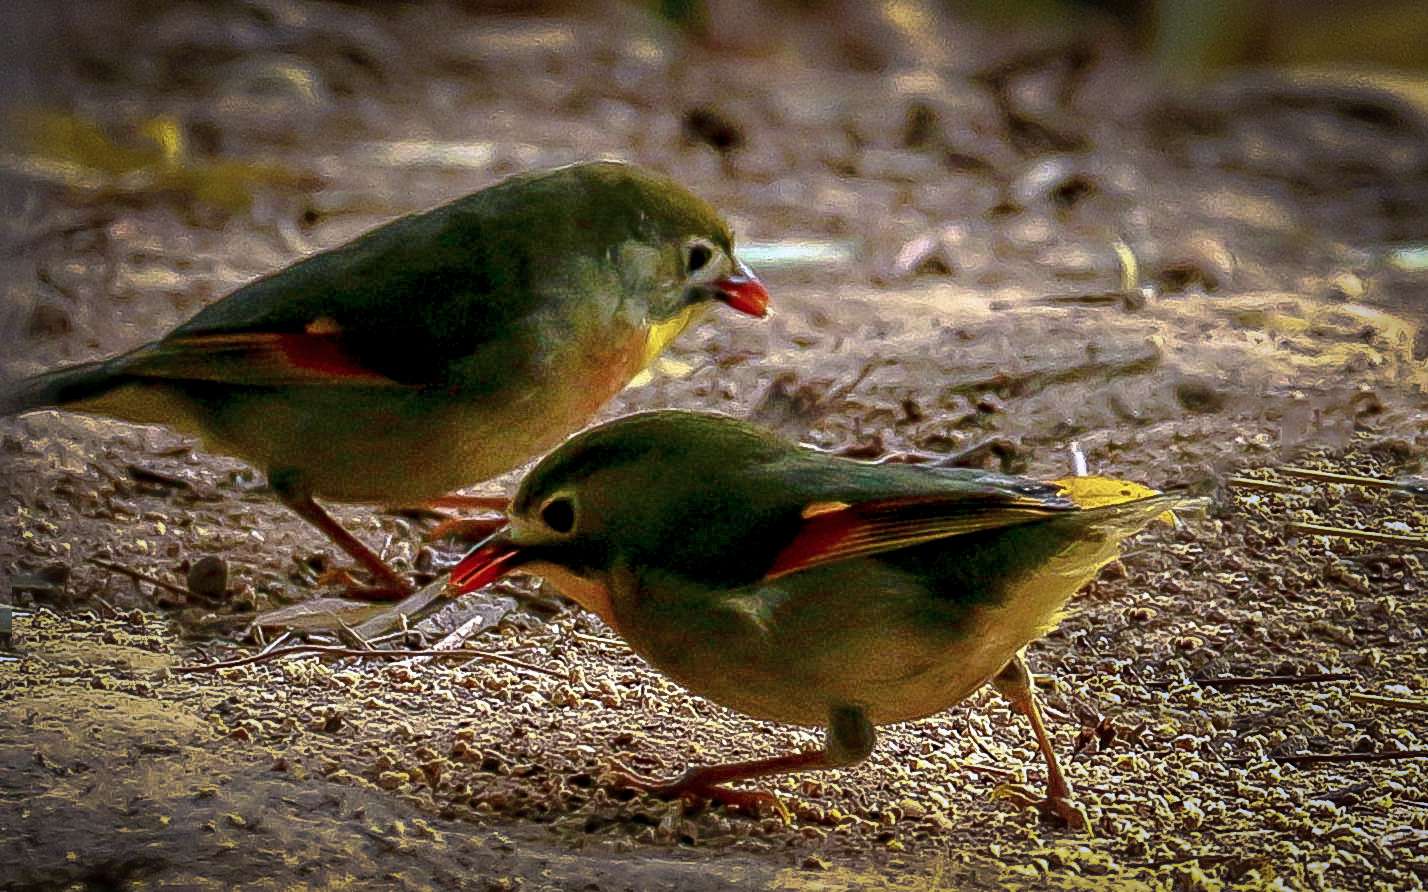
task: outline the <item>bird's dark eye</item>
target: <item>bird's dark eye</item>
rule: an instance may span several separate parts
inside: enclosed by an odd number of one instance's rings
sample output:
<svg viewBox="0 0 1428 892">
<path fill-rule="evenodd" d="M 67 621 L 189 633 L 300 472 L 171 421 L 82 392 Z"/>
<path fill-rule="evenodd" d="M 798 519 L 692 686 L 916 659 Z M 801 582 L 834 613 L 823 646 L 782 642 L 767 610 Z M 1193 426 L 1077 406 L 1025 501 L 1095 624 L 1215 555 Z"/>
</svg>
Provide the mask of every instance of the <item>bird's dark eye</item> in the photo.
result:
<svg viewBox="0 0 1428 892">
<path fill-rule="evenodd" d="M 688 247 L 686 266 L 687 273 L 696 273 L 709 263 L 713 256 L 713 251 L 710 246 L 702 242 L 695 242 Z"/>
<path fill-rule="evenodd" d="M 540 516 L 545 525 L 555 532 L 564 534 L 571 531 L 575 524 L 575 508 L 570 498 L 559 497 L 551 500 L 542 507 Z"/>
</svg>

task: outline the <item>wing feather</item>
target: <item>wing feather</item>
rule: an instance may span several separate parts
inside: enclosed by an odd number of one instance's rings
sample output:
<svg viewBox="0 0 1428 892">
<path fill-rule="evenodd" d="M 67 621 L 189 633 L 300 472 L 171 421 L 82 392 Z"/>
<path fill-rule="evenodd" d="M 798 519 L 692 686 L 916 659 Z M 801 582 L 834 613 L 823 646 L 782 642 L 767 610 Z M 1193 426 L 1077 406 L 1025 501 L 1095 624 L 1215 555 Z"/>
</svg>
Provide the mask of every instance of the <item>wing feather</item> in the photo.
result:
<svg viewBox="0 0 1428 892">
<path fill-rule="evenodd" d="M 252 332 L 182 335 L 170 337 L 134 354 L 125 365 L 125 372 L 140 377 L 206 381 L 248 386 L 285 386 L 299 384 L 325 384 L 403 387 L 408 386 L 365 366 L 344 346 L 340 332 L 320 331 L 316 333 L 280 333 Z"/>
<path fill-rule="evenodd" d="M 902 495 L 854 501 L 811 501 L 803 510 L 804 522 L 795 536 L 778 554 L 763 579 L 770 580 L 819 565 L 909 547 L 936 540 L 1071 515 L 1083 519 L 1087 527 L 1118 539 L 1139 529 L 1154 518 L 1173 519 L 1169 509 L 1192 500 L 1183 492 L 1161 493 L 1141 485 L 1105 477 L 1063 479 L 1038 487 L 997 485 L 989 480 L 981 481 L 984 488 L 912 496 Z"/>
<path fill-rule="evenodd" d="M 833 508 L 819 502 L 811 516 L 805 508 L 806 520 L 795 538 L 779 552 L 764 579 L 772 579 L 822 564 L 912 546 L 934 540 L 1026 523 L 1075 511 L 1075 505 L 1058 497 L 1042 498 L 1007 492 L 983 493 L 955 493 L 873 499 Z"/>
</svg>

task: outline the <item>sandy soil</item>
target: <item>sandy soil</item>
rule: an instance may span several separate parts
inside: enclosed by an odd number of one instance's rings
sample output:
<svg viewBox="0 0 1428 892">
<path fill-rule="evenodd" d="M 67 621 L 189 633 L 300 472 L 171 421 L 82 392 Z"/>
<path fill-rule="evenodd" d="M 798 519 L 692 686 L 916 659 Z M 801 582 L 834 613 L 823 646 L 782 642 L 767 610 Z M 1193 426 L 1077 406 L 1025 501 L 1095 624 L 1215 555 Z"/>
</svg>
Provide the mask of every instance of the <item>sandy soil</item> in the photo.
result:
<svg viewBox="0 0 1428 892">
<path fill-rule="evenodd" d="M 183 123 L 193 157 L 264 159 L 292 176 L 256 190 L 252 207 L 224 211 L 183 181 L 77 180 L 24 143 L 0 157 L 9 205 L 1 313 L 8 374 L 134 346 L 242 282 L 404 211 L 430 205 L 524 168 L 610 153 L 675 172 L 733 216 L 744 242 L 822 244 L 824 261 L 764 265 L 779 313 L 765 324 L 717 318 L 681 339 L 650 381 L 624 392 L 608 413 L 658 406 L 718 408 L 850 455 L 933 454 L 1050 477 L 1067 473 L 1073 440 L 1094 469 L 1160 484 L 1216 476 L 1223 484 L 1207 517 L 1147 533 L 1077 601 L 1077 613 L 1030 654 L 1090 830 L 1079 834 L 997 796 L 999 788 L 1042 781 L 1029 733 L 989 691 L 939 718 L 887 729 L 872 760 L 853 770 L 774 783 L 793 819 L 684 808 L 608 788 L 614 762 L 671 773 L 692 761 L 770 754 L 809 742 L 807 733 L 751 721 L 689 696 L 644 666 L 597 621 L 522 585 L 470 602 L 495 620 L 467 643 L 528 663 L 293 660 L 200 674 L 175 669 L 254 650 L 242 637 L 253 614 L 311 597 L 332 549 L 268 498 L 252 471 L 162 431 L 49 413 L 0 422 L 0 570 L 8 601 L 36 612 L 15 620 L 15 657 L 0 666 L 0 887 L 230 886 L 584 888 L 1421 888 L 1428 875 L 1428 745 L 1421 703 L 1428 697 L 1425 502 L 1405 492 L 1294 477 L 1287 467 L 1392 480 L 1425 473 L 1423 276 L 1394 251 L 1428 229 L 1428 139 L 1412 95 L 1363 82 L 1247 78 L 1185 98 L 1158 94 L 1112 44 L 1033 35 L 997 39 L 959 22 L 938 52 L 895 39 L 858 46 L 806 24 L 754 42 L 723 31 L 691 43 L 633 12 L 492 19 L 442 5 L 392 13 L 308 3 L 233 8 L 122 2 L 75 20 L 39 22 L 62 38 L 67 61 L 36 100 L 103 124 L 132 144 L 135 122 L 167 114 Z M 449 555 L 422 542 L 431 520 L 346 505 L 340 516 L 399 562 L 434 572 Z M 1403 540 L 1376 542 L 1308 534 L 1293 523 L 1375 530 Z M 193 567 L 221 556 L 228 584 L 206 588 Z M 417 628 L 431 640 L 462 618 L 450 612 Z"/>
</svg>

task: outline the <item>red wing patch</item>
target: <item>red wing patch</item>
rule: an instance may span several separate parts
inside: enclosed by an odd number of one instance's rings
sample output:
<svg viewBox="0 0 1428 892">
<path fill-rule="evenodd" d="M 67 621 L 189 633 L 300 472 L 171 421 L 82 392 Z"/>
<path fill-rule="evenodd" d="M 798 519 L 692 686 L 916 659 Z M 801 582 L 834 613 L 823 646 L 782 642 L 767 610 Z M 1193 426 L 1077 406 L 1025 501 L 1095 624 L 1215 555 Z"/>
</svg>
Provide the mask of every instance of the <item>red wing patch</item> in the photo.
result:
<svg viewBox="0 0 1428 892">
<path fill-rule="evenodd" d="M 873 500 L 850 505 L 833 502 L 812 503 L 804 509 L 804 527 L 778 555 L 764 578 L 768 580 L 826 563 L 878 553 L 977 531 L 1022 524 L 1075 509 L 1064 502 L 1046 502 L 1033 497 L 1001 496 L 994 500 L 965 494 L 939 494 Z"/>
<path fill-rule="evenodd" d="M 389 377 L 365 367 L 351 356 L 336 333 L 244 333 L 184 336 L 167 339 L 135 359 L 128 370 L 134 374 L 152 377 L 215 381 L 227 383 L 266 386 L 306 383 L 403 386 Z"/>
</svg>

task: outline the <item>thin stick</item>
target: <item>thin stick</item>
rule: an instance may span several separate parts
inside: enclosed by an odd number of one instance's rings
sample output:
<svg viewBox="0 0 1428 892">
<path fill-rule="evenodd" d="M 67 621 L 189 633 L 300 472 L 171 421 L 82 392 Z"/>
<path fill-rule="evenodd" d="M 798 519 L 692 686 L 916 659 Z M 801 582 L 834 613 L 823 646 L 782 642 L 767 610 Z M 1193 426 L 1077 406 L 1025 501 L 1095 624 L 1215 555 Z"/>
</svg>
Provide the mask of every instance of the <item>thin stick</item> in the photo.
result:
<svg viewBox="0 0 1428 892">
<path fill-rule="evenodd" d="M 1350 673 L 1311 673 L 1256 676 L 1234 676 L 1201 678 L 1193 677 L 1182 679 L 1161 679 L 1142 682 L 1146 688 L 1166 688 L 1187 682 L 1208 687 L 1262 686 L 1285 685 L 1314 684 L 1325 682 L 1353 680 L 1357 677 Z"/>
<path fill-rule="evenodd" d="M 1419 548 L 1428 548 L 1428 536 L 1419 536 L 1385 533 L 1347 528 L 1292 522 L 1285 525 L 1289 531 L 1312 535 L 1322 535 L 1411 546 Z"/>
<path fill-rule="evenodd" d="M 1428 711 L 1428 699 L 1397 698 L 1358 692 L 1350 692 L 1349 699 L 1354 702 L 1417 711 Z"/>
<path fill-rule="evenodd" d="M 1142 297 L 1138 291 L 1119 291 L 1089 292 L 1046 295 L 1038 299 L 1038 303 L 1050 305 L 1065 305 L 1069 304 L 1090 305 L 1097 305 L 1118 304 L 1134 306 L 1142 302 Z"/>
<path fill-rule="evenodd" d="M 350 647 L 366 651 L 375 650 L 370 643 L 354 629 L 339 617 L 335 617 L 338 627 L 333 632 L 334 636 L 344 644 Z"/>
<path fill-rule="evenodd" d="M 306 655 L 371 658 L 404 659 L 414 657 L 464 657 L 491 661 L 563 679 L 563 673 L 492 652 L 468 649 L 440 650 L 366 650 L 310 644 L 300 644 L 231 660 L 205 664 L 178 666 L 170 670 L 177 673 L 192 673 L 211 672 L 280 659 L 287 656 Z"/>
<path fill-rule="evenodd" d="M 1428 748 L 1415 750 L 1333 753 L 1311 753 L 1295 755 L 1270 755 L 1269 760 L 1277 763 L 1308 767 L 1321 764 L 1386 762 L 1422 758 L 1428 758 Z M 1243 766 L 1259 761 L 1257 758 L 1245 757 L 1218 759 L 1217 764 L 1232 766 Z"/>
<path fill-rule="evenodd" d="M 261 652 L 266 654 L 278 648 L 286 641 L 293 637 L 292 631 L 285 631 L 271 642 L 265 645 Z"/>
<path fill-rule="evenodd" d="M 191 491 L 195 488 L 190 481 L 150 468 L 136 464 L 128 464 L 125 469 L 136 482 L 154 484 L 172 489 Z"/>
<path fill-rule="evenodd" d="M 1300 766 L 1311 766 L 1321 764 L 1364 762 L 1379 762 L 1396 761 L 1409 759 L 1428 758 L 1428 749 L 1355 753 L 1306 754 L 1290 756 L 1272 756 L 1273 761 Z"/>
<path fill-rule="evenodd" d="M 1140 274 L 1139 263 L 1135 253 L 1128 243 L 1120 238 L 1112 241 L 1111 246 L 1117 258 L 1120 270 L 1120 285 L 1122 291 L 1134 291 L 1138 289 L 1140 284 Z"/>
<path fill-rule="evenodd" d="M 589 643 L 623 649 L 628 649 L 628 647 L 624 642 L 617 639 L 594 635 L 573 630 L 569 633 L 575 639 Z"/>
<path fill-rule="evenodd" d="M 1226 687 L 1316 684 L 1326 682 L 1353 680 L 1357 677 L 1350 673 L 1309 673 L 1307 674 L 1295 674 L 1256 676 L 1232 676 L 1194 679 L 1199 685 L 1219 688 Z"/>
<path fill-rule="evenodd" d="M 134 579 L 147 582 L 172 593 L 188 598 L 198 597 L 186 587 L 179 586 L 157 577 L 125 566 L 98 558 L 90 557 L 89 562 L 104 569 L 119 573 Z"/>
<path fill-rule="evenodd" d="M 458 650 L 473 635 L 485 628 L 489 617 L 478 614 L 465 621 L 433 645 L 431 650 L 435 652 L 449 653 Z M 410 660 L 411 664 L 419 664 L 426 661 L 429 657 L 417 656 Z"/>
<path fill-rule="evenodd" d="M 1344 474 L 1296 467 L 1279 467 L 1276 471 L 1291 476 L 1325 482 L 1360 486 L 1373 488 L 1400 489 L 1402 485 L 1397 481 L 1365 476 Z"/>
<path fill-rule="evenodd" d="M 484 615 L 476 615 L 465 621 L 437 642 L 432 649 L 439 651 L 446 651 L 458 649 L 468 639 L 477 632 L 481 630 L 490 618 Z"/>
<path fill-rule="evenodd" d="M 1280 482 L 1246 477 L 1233 476 L 1228 478 L 1226 482 L 1233 487 L 1266 491 L 1271 492 L 1297 494 L 1308 494 L 1313 492 L 1312 488 L 1307 486 L 1296 486 Z"/>
</svg>

